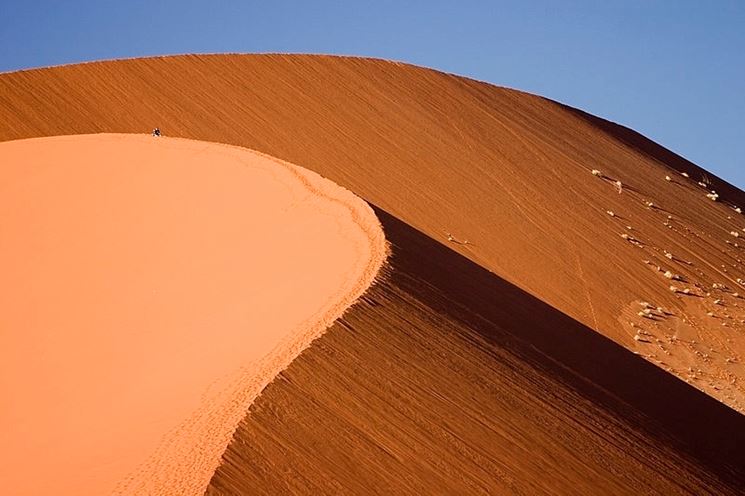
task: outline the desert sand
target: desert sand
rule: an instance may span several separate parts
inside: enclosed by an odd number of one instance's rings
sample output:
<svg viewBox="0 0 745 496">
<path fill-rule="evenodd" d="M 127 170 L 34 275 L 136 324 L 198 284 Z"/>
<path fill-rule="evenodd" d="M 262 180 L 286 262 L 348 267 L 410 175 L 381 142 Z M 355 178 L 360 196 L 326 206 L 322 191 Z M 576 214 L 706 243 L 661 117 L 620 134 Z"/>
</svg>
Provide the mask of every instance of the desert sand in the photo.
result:
<svg viewBox="0 0 745 496">
<path fill-rule="evenodd" d="M 320 176 L 255 152 L 217 144 L 144 135 L 100 134 L 22 140 L 0 143 L 0 207 L 1 339 L 0 479 L 3 495 L 203 494 L 236 425 L 257 393 L 370 285 L 385 256 L 385 242 L 377 218 L 364 202 Z"/>
<path fill-rule="evenodd" d="M 0 75 L 0 139 L 92 132 L 141 132 L 157 124 L 169 135 L 245 146 L 314 170 L 375 205 L 393 250 L 384 278 L 262 392 L 239 428 L 208 488 L 208 494 L 443 494 L 737 494 L 745 484 L 744 335 L 745 308 L 742 261 L 745 193 L 635 132 L 548 99 L 433 70 L 393 62 L 360 58 L 289 55 L 217 55 L 156 58 L 84 64 Z"/>
</svg>

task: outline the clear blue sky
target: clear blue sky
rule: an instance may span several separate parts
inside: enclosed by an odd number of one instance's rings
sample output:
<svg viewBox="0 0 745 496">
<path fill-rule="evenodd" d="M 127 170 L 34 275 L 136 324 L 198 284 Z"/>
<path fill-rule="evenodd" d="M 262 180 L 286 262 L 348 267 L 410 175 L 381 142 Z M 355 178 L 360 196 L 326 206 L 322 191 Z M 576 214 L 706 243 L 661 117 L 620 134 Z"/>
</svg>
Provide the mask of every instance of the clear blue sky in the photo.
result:
<svg viewBox="0 0 745 496">
<path fill-rule="evenodd" d="M 94 1 L 0 0 L 0 71 L 100 59 L 193 52 L 296 52 L 364 55 L 402 60 L 544 95 L 636 129 L 649 137 L 745 189 L 745 1 L 628 0 L 546 1 L 322 1 L 150 0 Z"/>
</svg>

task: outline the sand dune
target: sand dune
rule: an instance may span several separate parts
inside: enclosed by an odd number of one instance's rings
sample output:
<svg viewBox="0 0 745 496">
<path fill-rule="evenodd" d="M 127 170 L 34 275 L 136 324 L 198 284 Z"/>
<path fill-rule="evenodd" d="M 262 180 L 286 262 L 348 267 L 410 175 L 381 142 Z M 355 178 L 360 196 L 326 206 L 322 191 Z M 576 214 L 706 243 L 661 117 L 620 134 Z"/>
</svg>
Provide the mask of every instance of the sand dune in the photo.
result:
<svg viewBox="0 0 745 496">
<path fill-rule="evenodd" d="M 340 493 L 371 492 L 573 494 L 583 493 L 734 494 L 745 484 L 745 426 L 739 413 L 745 404 L 742 357 L 745 312 L 742 259 L 745 193 L 632 131 L 543 98 L 431 70 L 378 60 L 312 56 L 230 56 L 158 58 L 97 63 L 0 75 L 0 139 L 102 131 L 141 132 L 158 124 L 166 134 L 246 146 L 312 169 L 375 204 L 386 216 L 388 234 L 418 232 L 423 238 L 402 235 L 395 241 L 389 282 L 379 287 L 267 388 L 238 432 L 210 486 L 214 494 L 307 492 Z M 444 281 L 436 278 L 450 265 L 462 268 Z M 395 265 L 406 252 L 420 264 Z"/>
<path fill-rule="evenodd" d="M 740 266 L 742 248 L 725 242 L 736 242 L 729 233 L 745 228 L 745 219 L 728 205 L 745 207 L 745 194 L 637 134 L 542 98 L 422 68 L 369 59 L 271 55 L 263 56 L 189 56 L 96 63 L 6 74 L 0 76 L 0 139 L 104 131 L 140 132 L 160 124 L 167 134 L 246 146 L 314 170 L 444 243 L 448 234 L 471 245 L 452 245 L 460 253 L 604 335 L 655 360 L 699 388 L 740 410 L 745 403 L 744 369 L 738 357 L 743 353 L 741 313 L 727 294 L 696 301 L 672 293 L 663 271 L 678 273 L 707 293 L 713 284 L 724 284 L 732 294 L 745 278 Z M 656 340 L 678 331 L 677 354 L 668 356 L 656 345 L 635 341 L 633 324 L 651 328 Z M 671 309 L 677 317 L 658 323 L 636 317 L 639 301 Z M 706 313 L 720 310 L 714 299 L 728 300 L 731 311 L 726 327 Z M 611 181 L 592 177 L 593 168 L 623 184 L 625 193 L 618 195 Z M 646 247 L 640 249 L 621 238 L 629 226 Z M 719 203 L 705 198 L 712 189 L 722 194 Z M 712 185 L 700 187 L 705 174 Z M 704 372 L 692 377 L 688 367 Z"/>
<path fill-rule="evenodd" d="M 372 281 L 385 256 L 385 242 L 376 217 L 365 203 L 318 175 L 248 150 L 203 142 L 136 135 L 109 134 L 20 140 L 0 144 L 2 186 L 0 244 L 1 385 L 0 434 L 3 494 L 203 494 L 237 423 L 257 393 L 356 299 Z"/>
</svg>

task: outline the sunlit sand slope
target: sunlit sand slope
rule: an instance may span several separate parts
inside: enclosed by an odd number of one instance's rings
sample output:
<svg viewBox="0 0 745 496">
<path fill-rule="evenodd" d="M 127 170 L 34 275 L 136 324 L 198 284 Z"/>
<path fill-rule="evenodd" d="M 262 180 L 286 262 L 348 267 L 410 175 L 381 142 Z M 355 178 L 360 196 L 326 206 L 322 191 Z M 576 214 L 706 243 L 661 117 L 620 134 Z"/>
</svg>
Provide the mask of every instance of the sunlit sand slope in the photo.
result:
<svg viewBox="0 0 745 496">
<path fill-rule="evenodd" d="M 386 254 L 383 235 L 373 211 L 358 198 L 316 174 L 245 149 L 189 140 L 110 134 L 24 140 L 0 143 L 0 274 L 0 395 L 4 399 L 0 414 L 0 492 L 13 495 L 202 494 L 236 426 L 259 391 L 370 285 Z"/>
</svg>

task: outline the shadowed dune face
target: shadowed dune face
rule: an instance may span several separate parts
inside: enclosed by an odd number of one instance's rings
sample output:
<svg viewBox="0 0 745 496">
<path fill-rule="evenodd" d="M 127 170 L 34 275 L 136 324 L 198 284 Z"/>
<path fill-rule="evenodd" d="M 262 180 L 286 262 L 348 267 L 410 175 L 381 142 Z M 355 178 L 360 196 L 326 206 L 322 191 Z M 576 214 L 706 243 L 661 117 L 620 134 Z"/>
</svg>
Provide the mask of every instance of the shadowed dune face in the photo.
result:
<svg viewBox="0 0 745 496">
<path fill-rule="evenodd" d="M 100 131 L 141 132 L 158 124 L 166 134 L 246 146 L 303 166 L 327 177 L 437 240 L 470 241 L 469 245 L 450 244 L 462 255 L 736 409 L 745 409 L 745 313 L 743 256 L 744 244 L 730 234 L 745 229 L 745 218 L 733 208 L 745 208 L 745 194 L 708 174 L 709 186 L 701 188 L 702 170 L 632 131 L 580 113 L 546 99 L 431 70 L 378 60 L 316 56 L 270 55 L 253 56 L 217 55 L 171 57 L 84 64 L 0 75 L 0 139 Z M 658 318 L 638 315 L 644 302 L 671 312 Z M 671 284 L 703 296 L 699 299 L 669 290 Z M 717 203 L 705 198 L 712 188 L 722 195 Z M 663 276 L 667 271 L 685 280 L 675 284 Z M 622 195 L 617 192 L 614 181 L 622 182 Z M 604 178 L 590 175 L 597 168 Z"/>
<path fill-rule="evenodd" d="M 385 241 L 373 211 L 352 194 L 310 172 L 251 151 L 211 143 L 133 135 L 89 135 L 13 141 L 0 144 L 0 271 L 3 275 L 0 285 L 0 394 L 4 400 L 0 413 L 0 457 L 2 493 L 15 495 L 156 494 L 202 494 L 235 427 L 258 392 L 370 285 L 385 256 Z"/>
<path fill-rule="evenodd" d="M 381 280 L 310 349 L 306 350 L 262 393 L 239 428 L 210 485 L 207 495 L 344 494 L 487 494 L 524 495 L 737 494 L 745 482 L 745 417 L 638 357 L 382 211 L 376 211 L 393 249 Z"/>
</svg>

